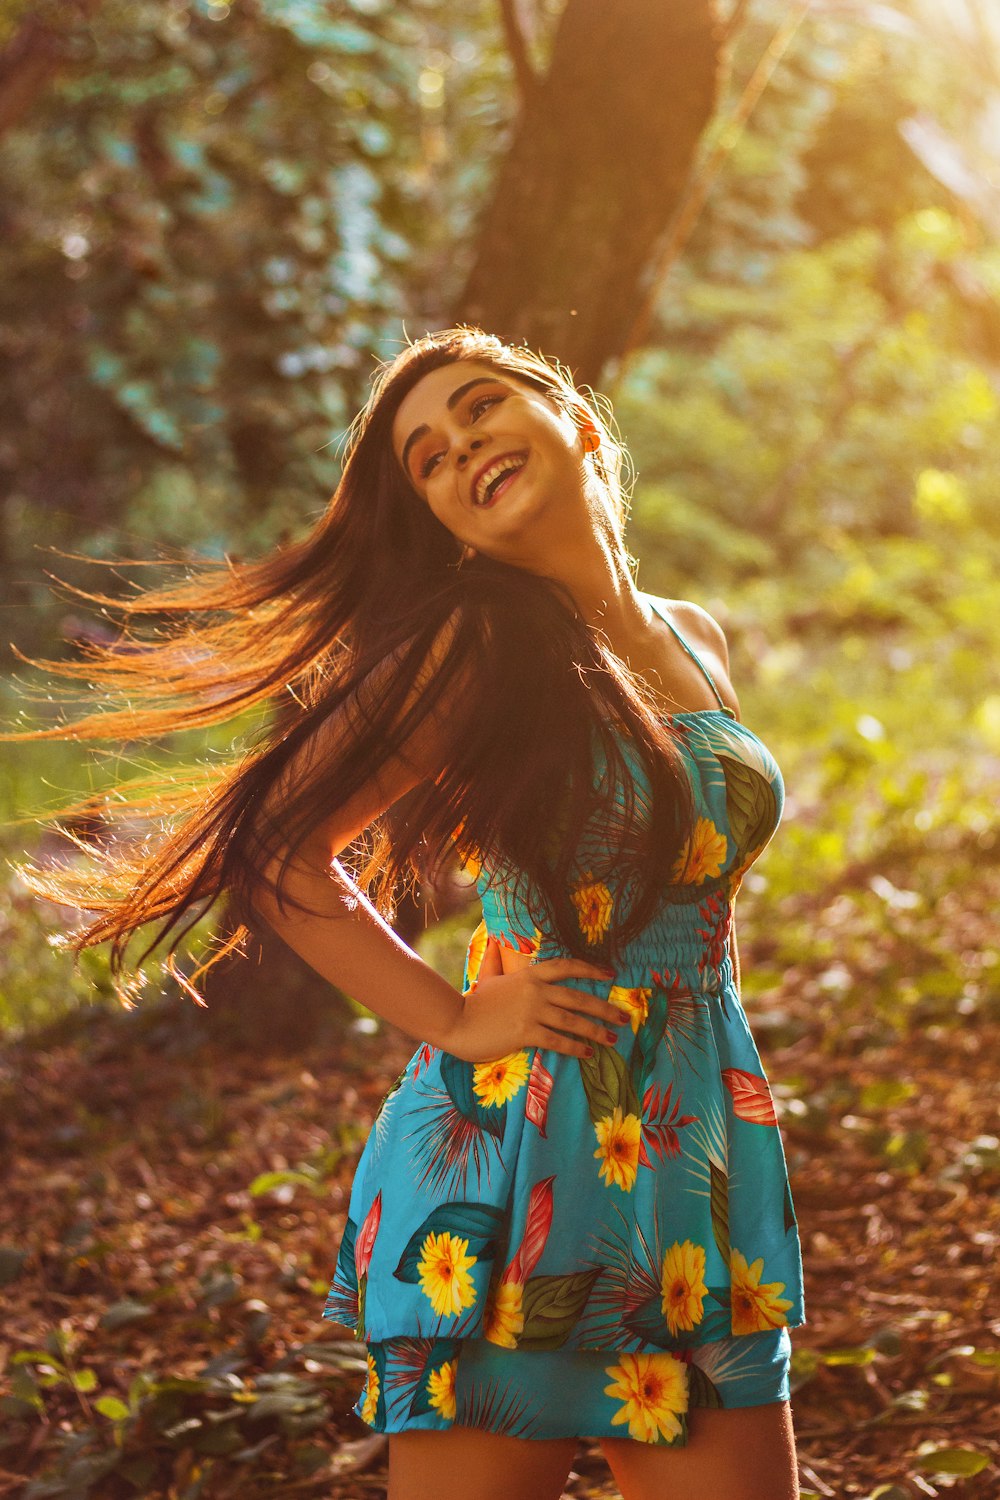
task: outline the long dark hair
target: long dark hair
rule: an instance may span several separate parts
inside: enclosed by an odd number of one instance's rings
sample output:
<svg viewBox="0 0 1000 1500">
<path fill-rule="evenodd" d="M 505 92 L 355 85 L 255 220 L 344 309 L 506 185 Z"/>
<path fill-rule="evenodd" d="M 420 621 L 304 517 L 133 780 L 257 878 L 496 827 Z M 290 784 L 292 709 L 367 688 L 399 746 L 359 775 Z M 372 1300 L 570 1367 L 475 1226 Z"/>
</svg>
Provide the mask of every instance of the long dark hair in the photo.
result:
<svg viewBox="0 0 1000 1500">
<path fill-rule="evenodd" d="M 115 599 L 88 591 L 83 597 L 121 620 L 114 643 L 83 642 L 81 659 L 35 663 L 61 678 L 92 683 L 111 706 L 23 737 L 140 740 L 227 721 L 252 708 L 266 720 L 249 752 L 201 768 L 194 781 L 168 772 L 98 800 L 103 819 L 126 827 L 139 813 L 154 837 L 114 839 L 95 851 L 67 831 L 97 862 L 26 872 L 34 890 L 93 917 L 65 939 L 76 950 L 110 940 L 112 976 L 125 1003 L 138 984 L 125 948 L 139 927 L 160 924 L 137 963 L 166 941 L 166 965 L 195 999 L 202 1000 L 194 981 L 225 953 L 242 949 L 258 918 L 254 901 L 264 883 L 286 901 L 288 864 L 321 823 L 350 801 L 433 715 L 440 766 L 378 820 L 348 854 L 359 882 L 388 917 L 403 887 L 461 855 L 495 872 L 516 872 L 536 905 L 538 924 L 572 954 L 610 957 L 643 928 L 691 839 L 694 807 L 674 736 L 645 691 L 554 582 L 480 554 L 463 563 L 461 545 L 410 487 L 392 450 L 392 423 L 403 398 L 427 372 L 453 361 L 479 360 L 543 392 L 565 411 L 595 425 L 602 439 L 594 460 L 611 499 L 618 546 L 627 505 L 621 482 L 623 454 L 596 399 L 586 399 L 559 365 L 473 328 L 459 327 L 414 341 L 381 369 L 349 435 L 340 484 L 311 533 L 259 561 L 204 563 L 178 583 Z M 190 979 L 175 962 L 186 931 L 224 894 L 240 925 Z M 627 895 L 599 944 L 584 942 L 572 894 L 582 879 L 611 878 Z M 338 716 L 352 728 L 346 737 L 317 734 Z M 621 748 L 626 740 L 639 758 L 635 776 Z M 95 809 L 92 799 L 58 815 Z M 323 755 L 308 753 L 318 743 L 335 746 Z"/>
</svg>

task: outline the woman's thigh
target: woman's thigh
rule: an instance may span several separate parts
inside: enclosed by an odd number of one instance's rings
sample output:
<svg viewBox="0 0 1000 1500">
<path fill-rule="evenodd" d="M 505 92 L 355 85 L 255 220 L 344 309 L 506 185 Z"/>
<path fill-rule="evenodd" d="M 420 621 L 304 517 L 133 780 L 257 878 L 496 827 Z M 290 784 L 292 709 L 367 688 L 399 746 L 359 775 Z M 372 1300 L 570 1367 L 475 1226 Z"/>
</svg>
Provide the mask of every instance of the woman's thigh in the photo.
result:
<svg viewBox="0 0 1000 1500">
<path fill-rule="evenodd" d="M 601 1438 L 601 1447 L 625 1500 L 726 1500 L 798 1500 L 799 1490 L 791 1409 L 788 1400 L 761 1405 L 728 1409 L 694 1408 L 688 1413 L 688 1441 L 686 1446 L 663 1446 L 616 1438 Z"/>
<path fill-rule="evenodd" d="M 418 1431 L 390 1434 L 388 1500 L 440 1500 L 445 1493 L 461 1494 L 463 1500 L 560 1500 L 578 1447 L 577 1438 L 524 1439 L 456 1425 L 444 1431 Z"/>
</svg>

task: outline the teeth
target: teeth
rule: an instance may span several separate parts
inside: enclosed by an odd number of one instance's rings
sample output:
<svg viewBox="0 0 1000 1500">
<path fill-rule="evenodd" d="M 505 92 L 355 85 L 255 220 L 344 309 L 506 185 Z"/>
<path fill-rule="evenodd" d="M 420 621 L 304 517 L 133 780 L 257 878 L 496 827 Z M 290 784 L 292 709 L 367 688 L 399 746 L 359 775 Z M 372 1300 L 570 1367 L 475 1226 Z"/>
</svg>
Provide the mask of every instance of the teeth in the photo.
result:
<svg viewBox="0 0 1000 1500">
<path fill-rule="evenodd" d="M 477 484 L 474 497 L 475 504 L 480 505 L 484 504 L 493 481 L 498 481 L 504 476 L 517 471 L 524 465 L 524 457 L 512 459 L 509 455 L 504 458 L 496 461 L 486 469 Z"/>
</svg>

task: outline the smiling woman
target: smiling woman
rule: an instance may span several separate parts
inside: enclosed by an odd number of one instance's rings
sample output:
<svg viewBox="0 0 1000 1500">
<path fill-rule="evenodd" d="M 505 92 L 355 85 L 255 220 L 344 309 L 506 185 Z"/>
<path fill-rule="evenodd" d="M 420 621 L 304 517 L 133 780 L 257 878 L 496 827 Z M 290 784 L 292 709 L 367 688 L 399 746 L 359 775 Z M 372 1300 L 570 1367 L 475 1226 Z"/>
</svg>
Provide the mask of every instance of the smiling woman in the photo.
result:
<svg viewBox="0 0 1000 1500">
<path fill-rule="evenodd" d="M 144 785 L 135 801 L 159 834 L 108 848 L 98 869 L 36 872 L 36 889 L 91 916 L 68 940 L 79 948 L 110 938 L 115 976 L 128 993 L 127 940 L 153 920 L 175 956 L 186 922 L 226 892 L 251 930 L 266 921 L 324 977 L 415 1037 L 418 1050 L 381 1106 L 357 1170 L 326 1312 L 368 1343 L 368 1378 L 354 1411 L 390 1439 L 392 1500 L 436 1495 L 445 1472 L 460 1473 L 468 1500 L 537 1500 L 560 1495 L 579 1435 L 600 1437 L 627 1500 L 680 1491 L 745 1500 L 786 1500 L 797 1492 L 788 1400 L 789 1328 L 804 1321 L 798 1235 L 770 1090 L 739 1001 L 733 923 L 734 895 L 781 819 L 782 776 L 765 745 L 739 721 L 722 630 L 698 607 L 640 592 L 624 542 L 623 454 L 601 412 L 554 362 L 462 327 L 417 341 L 381 372 L 353 430 L 341 481 L 320 524 L 303 540 L 255 564 L 208 566 L 184 583 L 121 600 L 122 638 L 50 669 L 123 701 L 41 735 L 141 738 L 267 706 L 270 719 L 253 750 L 190 787 Z M 471 939 L 461 993 L 426 965 L 387 925 L 398 889 L 460 858 L 476 875 L 484 919 Z M 105 810 L 130 816 L 127 788 Z"/>
</svg>

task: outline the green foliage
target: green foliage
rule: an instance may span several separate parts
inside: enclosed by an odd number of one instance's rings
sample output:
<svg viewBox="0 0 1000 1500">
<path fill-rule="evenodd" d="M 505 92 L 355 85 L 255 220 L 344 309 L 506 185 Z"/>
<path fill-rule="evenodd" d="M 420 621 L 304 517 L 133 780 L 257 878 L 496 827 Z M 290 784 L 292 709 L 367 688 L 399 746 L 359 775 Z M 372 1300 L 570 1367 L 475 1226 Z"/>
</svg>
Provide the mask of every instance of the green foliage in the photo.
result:
<svg viewBox="0 0 1000 1500">
<path fill-rule="evenodd" d="M 133 1378 L 125 1394 L 97 1397 L 83 1426 L 58 1436 L 47 1472 L 27 1485 L 26 1500 L 61 1497 L 67 1500 L 102 1494 L 111 1475 L 145 1493 L 199 1494 L 209 1474 L 238 1473 L 247 1466 L 282 1479 L 307 1476 L 325 1463 L 327 1452 L 307 1440 L 330 1420 L 330 1399 L 367 1369 L 360 1346 L 327 1342 L 292 1347 L 274 1368 L 251 1372 L 247 1349 L 221 1355 L 195 1377 L 180 1378 L 145 1370 Z M 30 1350 L 15 1355 L 15 1396 L 4 1398 L 5 1415 L 16 1425 L 44 1408 L 42 1392 L 66 1381 L 84 1397 L 98 1388 L 93 1370 L 70 1370 L 48 1350 Z M 185 1490 L 173 1490 L 179 1472 L 188 1475 Z"/>
<path fill-rule="evenodd" d="M 464 270 L 454 248 L 503 138 L 508 69 L 492 4 L 479 0 L 456 19 L 442 0 L 402 7 L 383 0 L 252 0 L 232 6 L 201 0 L 104 0 L 84 26 L 76 7 L 50 7 L 46 22 L 59 30 L 66 63 L 26 118 L 5 136 L 0 181 L 5 233 L 0 237 L 0 324 L 10 379 L 0 410 L 0 469 L 6 476 L 4 568 L 35 605 L 44 603 L 32 520 L 45 514 L 44 540 L 94 554 L 249 551 L 272 544 L 311 519 L 337 481 L 337 446 L 366 392 L 374 359 L 396 351 L 403 316 L 440 320 Z"/>
</svg>

